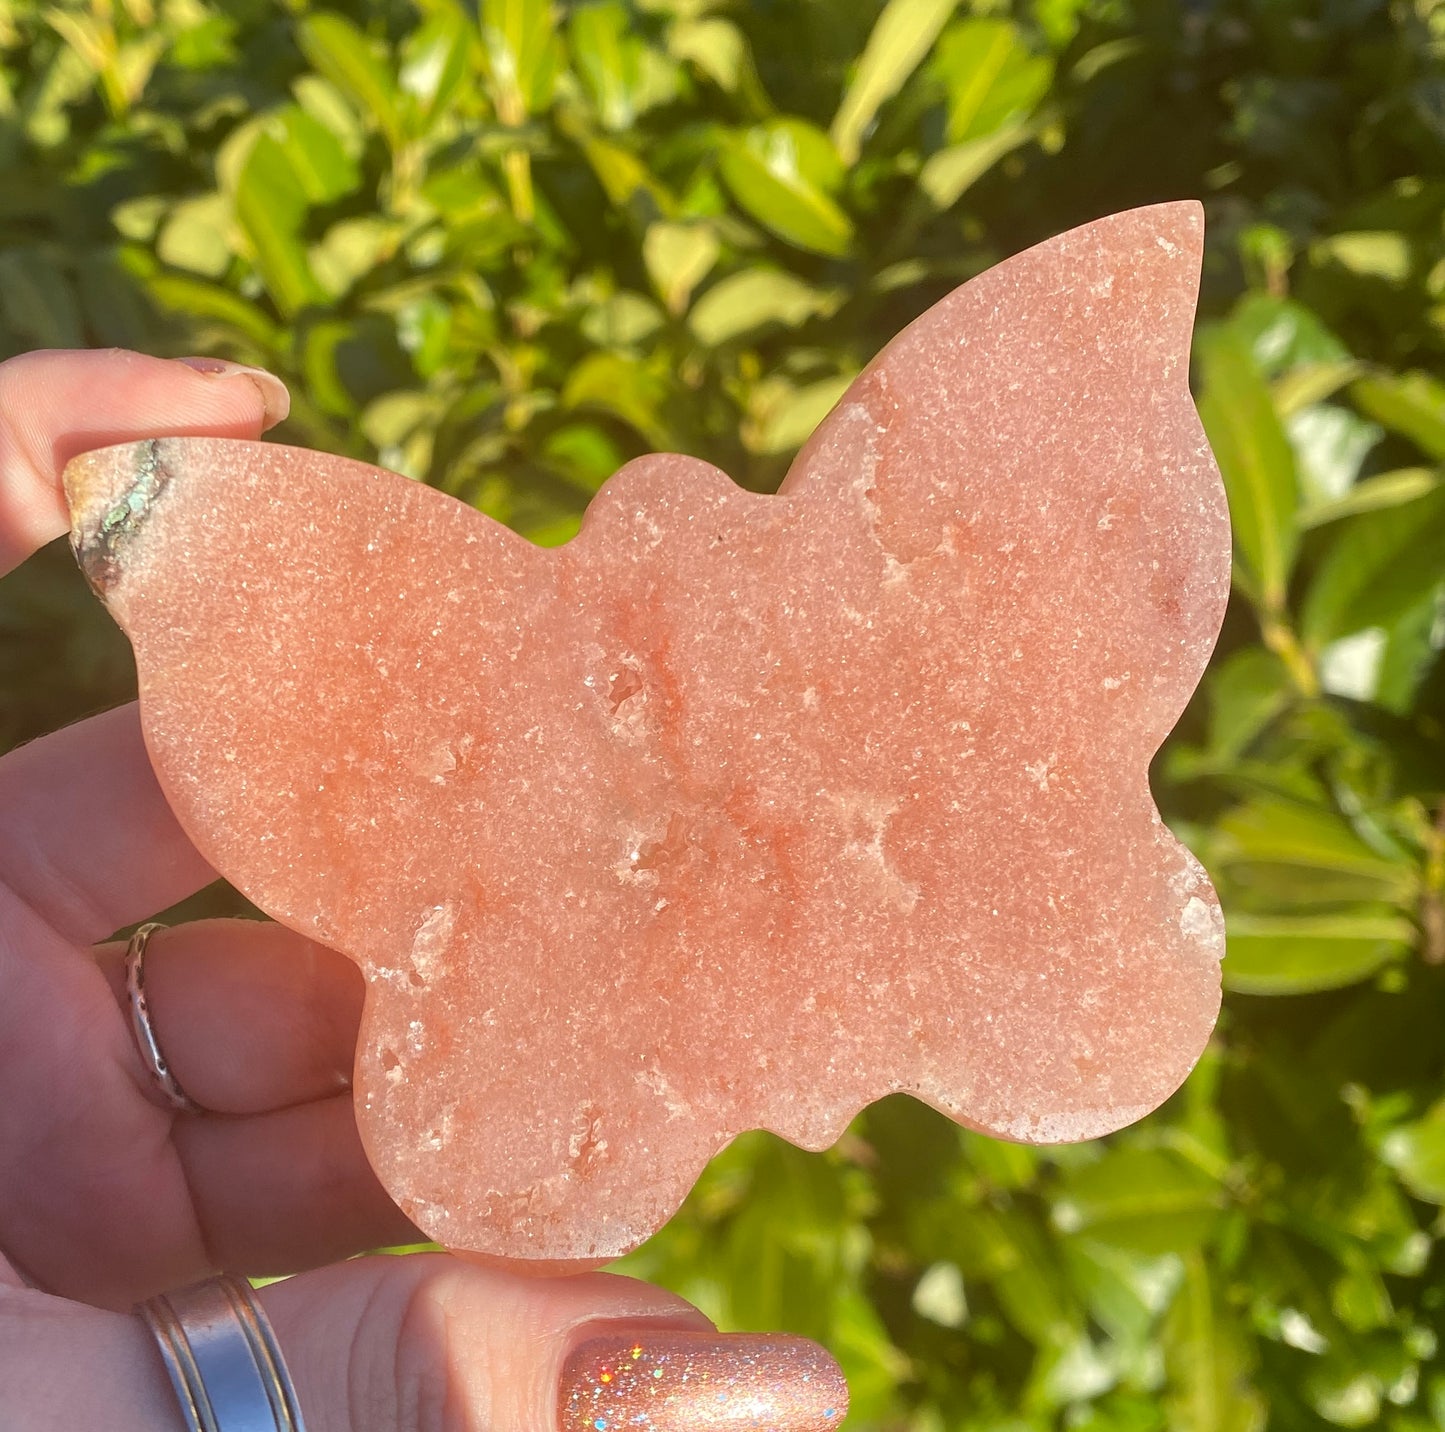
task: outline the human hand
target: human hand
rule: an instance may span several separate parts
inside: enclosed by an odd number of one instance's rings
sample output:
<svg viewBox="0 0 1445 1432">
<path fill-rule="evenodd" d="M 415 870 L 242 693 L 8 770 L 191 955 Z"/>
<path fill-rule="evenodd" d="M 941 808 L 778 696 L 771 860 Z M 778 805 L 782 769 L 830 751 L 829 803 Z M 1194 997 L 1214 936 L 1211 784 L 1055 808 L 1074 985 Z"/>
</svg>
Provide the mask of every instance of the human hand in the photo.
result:
<svg viewBox="0 0 1445 1432">
<path fill-rule="evenodd" d="M 310 1269 L 259 1294 L 295 1383 L 309 1432 L 547 1432 L 552 1428 L 822 1429 L 836 1426 L 847 1403 L 839 1372 L 821 1348 L 798 1339 L 724 1336 L 683 1300 L 632 1280 L 599 1273 L 539 1280 L 441 1255 L 337 1260 L 418 1236 L 370 1173 L 354 1125 L 348 1084 L 362 1000 L 362 979 L 349 961 L 275 924 L 207 920 L 156 934 L 145 958 L 151 1019 L 174 1075 L 200 1111 L 177 1112 L 156 1084 L 131 1032 L 121 945 L 96 943 L 190 894 L 215 878 L 173 818 L 149 769 L 134 705 L 78 723 L 0 758 L 0 1396 L 0 1427 L 44 1431 L 73 1426 L 152 1432 L 186 1427 L 155 1341 L 131 1305 L 223 1270 L 255 1276 Z M 0 573 L 69 527 L 58 475 L 71 456 L 94 447 L 168 434 L 255 438 L 285 415 L 289 401 L 278 379 L 206 360 L 171 361 L 114 350 L 32 353 L 0 364 Z"/>
</svg>

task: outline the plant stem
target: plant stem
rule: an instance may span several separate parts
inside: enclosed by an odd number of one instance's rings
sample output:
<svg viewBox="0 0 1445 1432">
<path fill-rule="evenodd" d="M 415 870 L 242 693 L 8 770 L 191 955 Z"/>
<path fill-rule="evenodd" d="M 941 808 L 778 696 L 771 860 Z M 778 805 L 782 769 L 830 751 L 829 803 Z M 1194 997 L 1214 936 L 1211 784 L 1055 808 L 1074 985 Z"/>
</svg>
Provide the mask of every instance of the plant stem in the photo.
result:
<svg viewBox="0 0 1445 1432">
<path fill-rule="evenodd" d="M 1438 808 L 1426 844 L 1426 857 L 1419 917 L 1422 931 L 1421 957 L 1425 963 L 1434 965 L 1445 964 L 1445 800 Z"/>
<path fill-rule="evenodd" d="M 1280 613 L 1264 616 L 1261 622 L 1262 637 L 1266 647 L 1280 658 L 1300 694 L 1308 699 L 1318 697 L 1321 691 L 1317 672 L 1312 661 L 1284 615 Z"/>
<path fill-rule="evenodd" d="M 504 171 L 508 185 L 509 197 L 514 216 L 519 222 L 530 224 L 535 217 L 535 210 L 529 152 L 522 149 L 515 149 L 507 152 L 503 160 Z"/>
</svg>

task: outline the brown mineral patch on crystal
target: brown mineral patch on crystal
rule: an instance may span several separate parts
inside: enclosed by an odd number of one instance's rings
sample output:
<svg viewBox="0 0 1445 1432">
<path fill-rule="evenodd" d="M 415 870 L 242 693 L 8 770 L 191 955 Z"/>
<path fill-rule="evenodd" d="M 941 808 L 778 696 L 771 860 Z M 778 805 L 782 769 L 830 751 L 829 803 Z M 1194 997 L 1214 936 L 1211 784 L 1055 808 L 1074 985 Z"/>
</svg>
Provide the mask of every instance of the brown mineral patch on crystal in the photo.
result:
<svg viewBox="0 0 1445 1432">
<path fill-rule="evenodd" d="M 547 1262 L 610 1257 L 635 1245 L 674 1211 L 706 1160 L 741 1129 L 767 1127 L 808 1148 L 829 1145 L 863 1103 L 906 1090 L 976 1129 L 1033 1141 L 1090 1138 L 1140 1117 L 1176 1088 L 1203 1049 L 1218 1008 L 1222 924 L 1204 873 L 1158 820 L 1145 773 L 1205 666 L 1227 598 L 1229 538 L 1224 496 L 1186 385 L 1202 233 L 1197 205 L 1166 205 L 1101 220 L 1004 263 L 943 300 L 889 345 L 805 446 L 777 497 L 753 495 L 695 459 L 660 455 L 629 464 L 599 492 L 575 541 L 544 552 L 439 492 L 356 462 L 264 444 L 189 438 L 91 453 L 68 470 L 79 548 L 110 575 L 96 583 L 136 646 L 146 735 L 166 794 L 203 854 L 264 910 L 356 959 L 370 982 L 356 1074 L 359 1123 L 373 1162 L 393 1195 L 430 1234 L 456 1247 Z M 134 485 L 147 463 L 168 478 L 161 500 Z M 141 499 L 131 516 L 107 516 L 132 492 Z"/>
</svg>

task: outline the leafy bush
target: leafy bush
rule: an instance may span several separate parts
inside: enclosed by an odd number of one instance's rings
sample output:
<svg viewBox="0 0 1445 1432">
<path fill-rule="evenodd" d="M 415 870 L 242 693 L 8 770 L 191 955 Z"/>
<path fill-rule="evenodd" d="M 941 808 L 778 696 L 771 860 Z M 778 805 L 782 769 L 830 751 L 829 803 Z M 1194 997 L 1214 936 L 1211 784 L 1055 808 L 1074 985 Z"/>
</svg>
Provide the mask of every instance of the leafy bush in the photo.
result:
<svg viewBox="0 0 1445 1432">
<path fill-rule="evenodd" d="M 11 2 L 0 13 L 0 352 L 91 344 L 221 353 L 282 372 L 297 399 L 282 439 L 378 460 L 466 499 L 544 544 L 567 539 L 591 493 L 625 458 L 656 447 L 697 453 L 763 490 L 865 360 L 945 290 L 1011 252 L 1097 214 L 1160 198 L 1203 196 L 1211 219 L 1196 386 L 1237 524 L 1236 596 L 1206 684 L 1154 771 L 1162 808 L 1215 875 L 1230 921 L 1226 1009 L 1216 1041 L 1185 1089 L 1154 1118 L 1104 1143 L 1041 1151 L 988 1142 L 903 1099 L 877 1105 L 824 1157 L 750 1135 L 717 1159 L 683 1213 L 627 1265 L 679 1289 L 731 1326 L 792 1327 L 826 1339 L 848 1365 L 858 1427 L 1004 1429 L 1445 1428 L 1440 1233 L 1445 1194 L 1445 599 L 1445 386 L 1445 10 L 1431 0 L 978 0 L 546 1 L 360 0 L 344 10 L 250 0 Z M 126 650 L 52 550 L 0 586 L 0 738 L 6 745 L 128 695 Z"/>
</svg>

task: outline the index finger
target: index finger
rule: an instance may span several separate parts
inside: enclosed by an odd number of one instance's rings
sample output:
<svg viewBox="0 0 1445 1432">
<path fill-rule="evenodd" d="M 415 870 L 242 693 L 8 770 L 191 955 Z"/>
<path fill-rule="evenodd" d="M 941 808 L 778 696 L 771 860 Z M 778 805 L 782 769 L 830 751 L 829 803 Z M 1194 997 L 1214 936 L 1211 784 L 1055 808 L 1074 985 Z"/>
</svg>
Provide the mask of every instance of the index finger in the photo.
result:
<svg viewBox="0 0 1445 1432">
<path fill-rule="evenodd" d="M 120 349 L 95 350 L 40 350 L 0 362 L 0 575 L 69 528 L 69 518 L 59 476 L 66 463 L 78 453 L 109 445 L 161 436 L 195 435 L 255 438 L 286 416 L 289 404 L 284 385 L 269 373 L 211 359 L 160 359 Z"/>
</svg>

